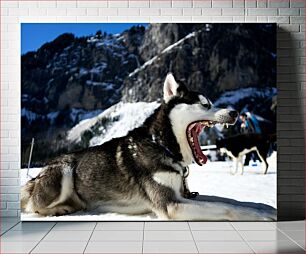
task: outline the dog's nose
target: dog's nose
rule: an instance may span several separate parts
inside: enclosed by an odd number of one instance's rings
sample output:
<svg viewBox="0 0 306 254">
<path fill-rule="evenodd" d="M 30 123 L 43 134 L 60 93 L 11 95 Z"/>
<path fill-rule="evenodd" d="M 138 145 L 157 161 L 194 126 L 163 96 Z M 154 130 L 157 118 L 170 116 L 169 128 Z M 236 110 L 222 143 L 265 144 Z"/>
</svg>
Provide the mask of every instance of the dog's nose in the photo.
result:
<svg viewBox="0 0 306 254">
<path fill-rule="evenodd" d="M 229 114 L 232 118 L 236 118 L 238 116 L 238 112 L 236 111 L 230 111 Z"/>
</svg>

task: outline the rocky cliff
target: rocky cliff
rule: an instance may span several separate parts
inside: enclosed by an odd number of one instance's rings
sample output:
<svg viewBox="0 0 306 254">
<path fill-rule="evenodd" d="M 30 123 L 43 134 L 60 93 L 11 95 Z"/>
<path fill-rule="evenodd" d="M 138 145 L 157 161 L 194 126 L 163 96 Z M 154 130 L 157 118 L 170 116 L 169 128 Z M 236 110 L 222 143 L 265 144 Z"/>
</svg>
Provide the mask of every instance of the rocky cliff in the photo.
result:
<svg viewBox="0 0 306 254">
<path fill-rule="evenodd" d="M 163 80 L 167 72 L 172 71 L 176 77 L 184 80 L 189 87 L 204 93 L 213 100 L 218 98 L 221 92 L 229 90 L 247 87 L 273 87 L 276 83 L 276 54 L 275 56 L 276 48 L 275 31 L 273 25 L 231 24 L 209 24 L 203 25 L 195 24 L 191 25 L 175 24 L 154 24 L 146 31 L 140 53 L 142 59 L 146 61 L 142 66 L 134 71 L 125 79 L 122 93 L 124 101 L 152 101 L 161 97 Z M 150 45 L 152 45 L 152 50 L 150 50 Z M 175 30 L 174 34 L 170 33 Z"/>
</svg>

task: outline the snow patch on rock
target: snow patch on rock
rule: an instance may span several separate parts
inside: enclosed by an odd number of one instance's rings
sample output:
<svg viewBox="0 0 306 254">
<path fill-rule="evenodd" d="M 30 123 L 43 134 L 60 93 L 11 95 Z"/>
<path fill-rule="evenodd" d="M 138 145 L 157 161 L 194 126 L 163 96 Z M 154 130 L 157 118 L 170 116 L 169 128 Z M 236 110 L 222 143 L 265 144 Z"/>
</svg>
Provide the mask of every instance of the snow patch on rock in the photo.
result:
<svg viewBox="0 0 306 254">
<path fill-rule="evenodd" d="M 99 122 L 103 122 L 103 120 L 111 120 L 111 123 L 106 126 L 102 124 L 99 127 L 101 134 L 93 137 L 90 141 L 90 146 L 99 145 L 113 138 L 125 136 L 129 131 L 134 129 L 140 126 L 154 111 L 160 104 L 156 102 L 146 103 L 147 102 L 129 103 L 124 103 L 120 102 L 105 110 L 104 112 L 93 118 L 84 120 L 79 123 L 75 126 L 69 131 L 67 136 L 67 140 L 71 142 L 79 142 L 83 133 L 88 130 L 89 130 L 95 126 L 99 125 Z"/>
</svg>

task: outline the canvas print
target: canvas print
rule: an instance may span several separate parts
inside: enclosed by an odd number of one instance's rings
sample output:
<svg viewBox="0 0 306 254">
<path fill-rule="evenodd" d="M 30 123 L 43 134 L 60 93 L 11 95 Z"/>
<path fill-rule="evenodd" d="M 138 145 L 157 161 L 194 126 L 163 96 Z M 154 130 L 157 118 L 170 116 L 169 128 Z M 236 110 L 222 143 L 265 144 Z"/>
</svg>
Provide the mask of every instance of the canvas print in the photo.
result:
<svg viewBox="0 0 306 254">
<path fill-rule="evenodd" d="M 276 200 L 277 151 L 276 124 L 277 95 L 276 80 L 276 24 L 179 24 L 174 23 L 152 24 L 33 24 L 27 23 L 21 25 L 21 141 L 21 220 L 56 221 L 74 220 L 127 221 L 143 220 L 222 221 L 271 221 L 277 219 Z"/>
</svg>

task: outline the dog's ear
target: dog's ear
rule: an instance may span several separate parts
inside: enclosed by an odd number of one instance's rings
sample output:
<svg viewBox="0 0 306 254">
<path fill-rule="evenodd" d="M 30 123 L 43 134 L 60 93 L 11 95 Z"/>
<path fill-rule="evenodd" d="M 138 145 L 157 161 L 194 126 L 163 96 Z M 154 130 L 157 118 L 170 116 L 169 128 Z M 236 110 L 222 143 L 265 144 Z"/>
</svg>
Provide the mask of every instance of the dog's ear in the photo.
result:
<svg viewBox="0 0 306 254">
<path fill-rule="evenodd" d="M 165 80 L 163 90 L 163 97 L 165 102 L 168 103 L 171 98 L 175 96 L 179 96 L 184 93 L 187 89 L 184 85 L 177 82 L 174 77 L 172 73 L 168 73 Z"/>
</svg>

